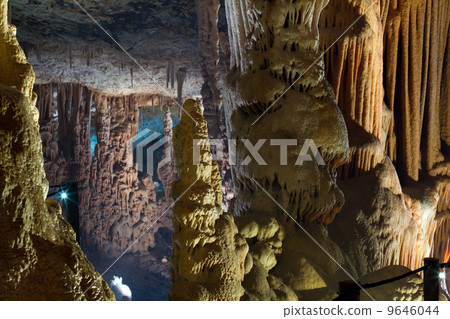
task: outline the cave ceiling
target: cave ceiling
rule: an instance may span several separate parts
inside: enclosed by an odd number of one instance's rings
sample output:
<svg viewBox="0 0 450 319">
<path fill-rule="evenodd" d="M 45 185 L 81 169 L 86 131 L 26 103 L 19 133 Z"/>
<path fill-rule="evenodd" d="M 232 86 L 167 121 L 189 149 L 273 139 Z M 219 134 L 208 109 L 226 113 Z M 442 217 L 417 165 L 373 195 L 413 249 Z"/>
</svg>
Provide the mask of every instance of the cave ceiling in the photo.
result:
<svg viewBox="0 0 450 319">
<path fill-rule="evenodd" d="M 142 64 L 148 72 L 155 75 L 155 79 L 162 84 L 165 80 L 165 64 L 170 60 L 174 60 L 176 65 L 187 67 L 191 71 L 187 81 L 185 93 L 192 96 L 199 93 L 201 82 L 199 66 L 199 54 L 197 40 L 197 16 L 195 2 L 191 0 L 114 1 L 110 0 L 97 0 L 91 1 L 81 0 L 77 2 L 128 52 Z M 129 60 L 114 41 L 94 23 L 90 17 L 72 0 L 47 1 L 43 0 L 13 0 L 12 5 L 12 22 L 17 28 L 17 36 L 21 44 L 30 51 L 29 57 L 37 76 L 37 83 L 51 82 L 56 80 L 81 82 L 104 91 L 109 91 L 107 85 L 119 87 L 121 92 L 125 94 L 141 91 L 160 91 L 160 86 L 140 84 L 140 76 L 143 82 L 149 81 L 148 76 L 139 73 L 139 67 L 135 65 L 133 89 L 123 86 L 121 82 L 130 82 L 130 79 L 122 78 L 108 84 L 101 84 L 102 80 L 116 76 L 106 72 L 96 80 L 87 78 L 89 72 L 81 67 L 74 67 L 80 71 L 60 72 L 64 67 L 69 45 L 75 56 L 87 48 L 93 51 L 99 48 L 110 50 L 107 59 L 112 61 L 124 58 L 129 67 L 133 67 L 134 62 Z M 226 32 L 225 10 L 222 5 L 220 13 L 219 30 Z M 39 56 L 45 56 L 37 61 L 33 60 L 33 52 L 40 50 Z M 46 53 L 55 64 L 44 63 Z M 175 96 L 175 90 L 170 90 L 170 94 Z M 109 66 L 102 65 L 97 68 L 106 68 Z M 69 77 L 66 73 L 73 73 Z"/>
</svg>

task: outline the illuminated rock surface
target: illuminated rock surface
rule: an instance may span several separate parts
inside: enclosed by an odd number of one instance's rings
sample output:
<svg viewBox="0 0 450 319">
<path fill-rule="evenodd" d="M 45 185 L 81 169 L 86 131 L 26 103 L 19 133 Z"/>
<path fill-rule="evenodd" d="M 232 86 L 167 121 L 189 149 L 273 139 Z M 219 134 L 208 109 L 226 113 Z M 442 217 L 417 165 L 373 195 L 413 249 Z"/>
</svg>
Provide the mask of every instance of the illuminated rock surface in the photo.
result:
<svg viewBox="0 0 450 319">
<path fill-rule="evenodd" d="M 244 238 L 238 234 L 238 230 L 231 215 L 222 213 L 222 198 L 221 181 L 218 166 L 212 159 L 209 142 L 201 145 L 198 157 L 199 165 L 193 165 L 193 140 L 208 140 L 207 124 L 203 117 L 200 104 L 191 99 L 184 103 L 184 109 L 191 117 L 184 113 L 180 123 L 174 130 L 174 153 L 178 170 L 178 180 L 172 185 L 172 196 L 176 201 L 173 211 L 173 224 L 174 230 L 171 263 L 172 284 L 169 296 L 171 300 L 239 300 L 244 292 L 241 282 L 244 276 L 244 263 L 248 248 Z"/>
<path fill-rule="evenodd" d="M 0 53 L 2 58 L 0 62 L 0 133 L 2 137 L 0 143 L 0 151 L 2 155 L 0 161 L 0 191 L 1 195 L 0 240 L 0 262 L 1 266 L 0 299 L 5 300 L 115 300 L 112 292 L 82 252 L 76 241 L 74 232 L 61 215 L 61 209 L 56 202 L 45 202 L 48 186 L 43 167 L 42 144 L 39 135 L 37 120 L 37 110 L 34 105 L 36 97 L 32 92 L 34 73 L 15 37 L 15 27 L 7 23 L 7 1 L 0 2 Z"/>
</svg>

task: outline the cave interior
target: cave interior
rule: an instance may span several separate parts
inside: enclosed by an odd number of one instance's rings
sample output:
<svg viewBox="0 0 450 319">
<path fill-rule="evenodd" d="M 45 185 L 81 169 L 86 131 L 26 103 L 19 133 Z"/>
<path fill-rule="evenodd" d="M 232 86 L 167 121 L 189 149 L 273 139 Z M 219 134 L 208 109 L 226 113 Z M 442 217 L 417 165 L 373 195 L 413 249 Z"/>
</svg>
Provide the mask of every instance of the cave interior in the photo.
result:
<svg viewBox="0 0 450 319">
<path fill-rule="evenodd" d="M 424 273 L 420 272 L 378 287 L 364 286 L 421 268 L 428 257 L 450 262 L 450 1 L 439 0 L 99 0 L 0 0 L 0 278 L 0 300 L 322 300 L 343 299 L 342 283 L 356 283 L 359 300 L 424 300 Z M 450 300 L 450 269 L 441 268 L 437 299 Z"/>
</svg>

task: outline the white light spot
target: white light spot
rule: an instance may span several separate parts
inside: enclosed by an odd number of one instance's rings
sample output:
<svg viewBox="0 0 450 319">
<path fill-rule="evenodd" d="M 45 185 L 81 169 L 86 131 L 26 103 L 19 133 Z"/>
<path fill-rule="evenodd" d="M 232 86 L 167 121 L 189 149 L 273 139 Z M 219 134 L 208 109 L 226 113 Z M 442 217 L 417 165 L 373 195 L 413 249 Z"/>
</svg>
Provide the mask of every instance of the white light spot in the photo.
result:
<svg viewBox="0 0 450 319">
<path fill-rule="evenodd" d="M 114 293 L 117 301 L 131 301 L 132 299 L 132 293 L 130 289 L 127 285 L 122 284 L 122 277 L 113 276 L 113 280 L 110 283 L 110 287 Z"/>
</svg>

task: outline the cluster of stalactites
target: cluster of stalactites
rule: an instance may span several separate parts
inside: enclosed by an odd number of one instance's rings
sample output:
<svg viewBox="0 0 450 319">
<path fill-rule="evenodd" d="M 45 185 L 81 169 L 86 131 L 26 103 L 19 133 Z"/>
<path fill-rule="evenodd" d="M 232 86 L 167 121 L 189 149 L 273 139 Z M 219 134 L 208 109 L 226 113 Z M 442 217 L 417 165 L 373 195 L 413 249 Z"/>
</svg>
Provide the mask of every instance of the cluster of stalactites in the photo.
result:
<svg viewBox="0 0 450 319">
<path fill-rule="evenodd" d="M 319 46 L 318 21 L 323 8 L 329 0 L 313 1 L 268 1 L 262 0 L 253 2 L 231 0 L 226 2 L 229 25 L 231 60 L 231 67 L 235 66 L 237 70 L 231 72 L 230 79 L 235 74 L 242 77 L 238 82 L 247 83 L 248 89 L 240 91 L 240 107 L 247 112 L 260 114 L 270 107 L 278 98 L 285 94 L 286 89 L 304 94 L 311 94 L 318 98 L 324 98 L 328 93 L 321 83 L 324 77 L 323 62 L 317 53 Z M 274 112 L 283 103 L 281 99 L 269 112 Z"/>
<path fill-rule="evenodd" d="M 196 0 L 197 14 L 198 18 L 199 40 L 198 42 L 202 56 L 202 75 L 211 94 L 211 101 L 209 107 L 214 108 L 218 108 L 220 101 L 220 91 L 218 88 L 218 65 L 220 57 L 219 53 L 219 49 L 218 16 L 220 5 L 220 0 Z"/>
<path fill-rule="evenodd" d="M 448 97 L 449 86 L 448 57 L 448 32 L 450 20 L 450 5 L 447 1 L 433 0 L 411 1 L 407 0 L 393 1 L 385 0 L 374 3 L 369 0 L 358 1 L 344 0 L 331 0 L 321 16 L 320 24 L 322 48 L 325 53 L 326 72 L 335 92 L 337 101 L 347 121 L 355 121 L 369 133 L 379 139 L 387 154 L 395 163 L 402 181 L 419 180 L 419 170 L 429 171 L 445 159 L 441 152 L 441 140 L 445 143 L 448 150 L 450 119 L 448 113 L 450 108 Z M 350 162 L 358 160 L 352 155 Z M 372 158 L 374 154 L 366 153 Z M 347 30 L 358 19 L 357 23 Z M 387 105 L 383 105 L 383 98 Z M 363 162 L 370 162 L 369 158 Z"/>
<path fill-rule="evenodd" d="M 382 77 L 383 59 L 383 38 L 382 27 L 379 15 L 379 3 L 374 4 L 369 0 L 358 1 L 346 0 L 331 0 L 321 15 L 320 25 L 322 49 L 325 53 L 325 61 L 327 76 L 334 90 L 338 104 L 346 119 L 354 120 L 368 132 L 381 140 L 382 134 L 383 95 L 384 96 Z M 353 24 L 362 14 L 363 16 L 353 28 L 349 30 L 335 43 L 339 36 Z"/>
<path fill-rule="evenodd" d="M 385 100 L 392 113 L 392 120 L 389 128 L 386 149 L 390 157 L 395 161 L 402 179 L 409 179 L 417 181 L 419 177 L 419 170 L 429 171 L 438 163 L 444 160 L 441 150 L 441 137 L 448 146 L 449 101 L 446 96 L 450 85 L 450 81 L 444 80 L 444 76 L 448 78 L 448 41 L 450 21 L 450 2 L 438 0 L 416 1 L 393 1 L 383 0 L 382 5 L 382 12 L 384 31 L 384 47 L 385 57 L 384 72 Z"/>
<path fill-rule="evenodd" d="M 166 203 L 157 200 L 152 178 L 147 175 L 138 180 L 138 169 L 133 163 L 132 137 L 136 135 L 138 128 L 139 111 L 138 106 L 162 107 L 162 103 L 168 102 L 169 98 L 157 95 L 108 96 L 77 83 L 49 83 L 34 86 L 38 95 L 37 106 L 40 112 L 39 122 L 44 154 L 44 166 L 47 177 L 52 185 L 57 185 L 68 180 L 77 181 L 80 218 L 80 224 L 83 236 L 82 240 L 85 247 L 109 256 L 119 255 L 136 238 L 149 227 L 166 207 Z M 134 245 L 132 251 L 146 251 L 155 244 L 153 233 L 149 232 L 138 243 Z M 91 157 L 91 117 L 94 124 L 97 143 L 94 153 Z M 169 227 L 169 217 L 160 219 L 162 227 Z M 95 107 L 95 113 L 90 113 Z M 170 184 L 164 189 L 170 189 Z"/>
<path fill-rule="evenodd" d="M 251 50 L 256 50 L 262 52 L 268 52 L 274 45 L 282 49 L 285 47 L 284 52 L 295 51 L 318 50 L 318 23 L 322 9 L 326 6 L 329 0 L 306 0 L 298 1 L 294 0 L 282 1 L 275 1 L 259 0 L 255 1 L 241 0 L 225 0 L 228 22 L 230 41 L 231 67 L 236 66 L 242 73 L 247 72 L 251 62 L 251 58 L 247 55 L 246 51 Z M 277 29 L 282 29 L 286 32 L 279 33 Z M 294 38 L 288 36 L 296 34 Z M 279 35 L 284 33 L 286 37 Z M 260 41 L 264 37 L 264 42 Z M 280 43 L 275 45 L 275 41 Z"/>
</svg>

